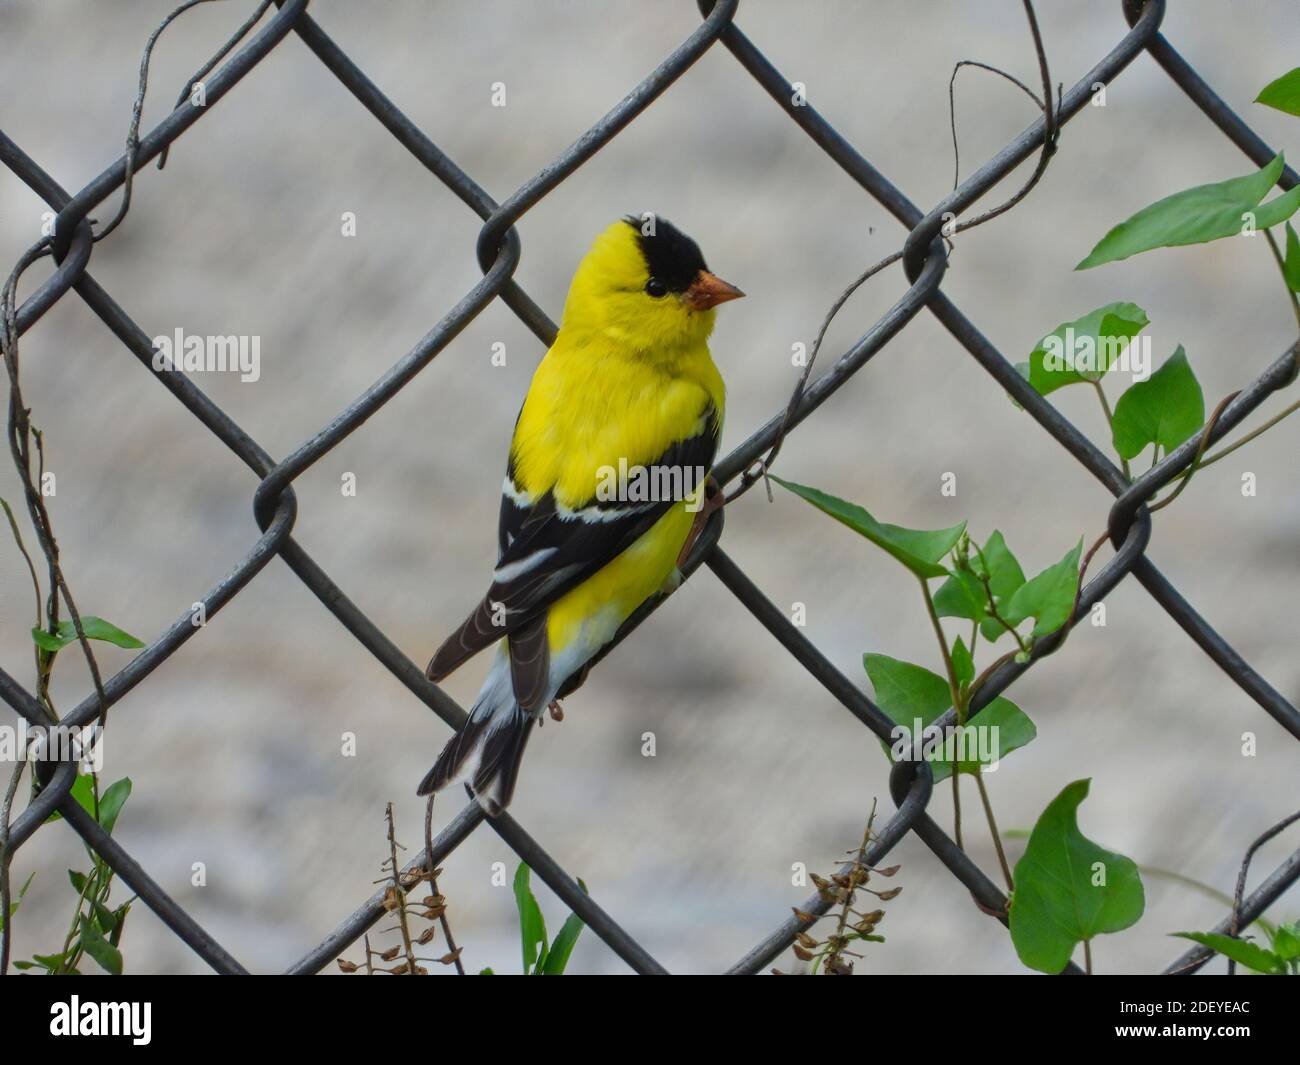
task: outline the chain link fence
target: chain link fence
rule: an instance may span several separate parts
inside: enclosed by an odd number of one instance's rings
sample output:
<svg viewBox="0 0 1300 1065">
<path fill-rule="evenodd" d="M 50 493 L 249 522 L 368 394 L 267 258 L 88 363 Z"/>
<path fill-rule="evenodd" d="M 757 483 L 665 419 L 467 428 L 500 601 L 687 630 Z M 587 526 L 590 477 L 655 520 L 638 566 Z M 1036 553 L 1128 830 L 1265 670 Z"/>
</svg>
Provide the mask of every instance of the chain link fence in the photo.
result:
<svg viewBox="0 0 1300 1065">
<path fill-rule="evenodd" d="M 13 315 L 13 339 L 35 326 L 54 304 L 74 292 L 141 363 L 141 383 L 150 374 L 260 479 L 253 506 L 262 534 L 224 579 L 197 599 L 210 621 L 277 556 L 368 651 L 453 730 L 466 715 L 366 616 L 292 537 L 297 510 L 293 481 L 386 405 L 494 300 L 501 299 L 544 345 L 552 341 L 557 327 L 512 277 L 523 253 L 514 224 L 632 122 L 710 48 L 722 47 L 826 155 L 909 231 L 901 255 L 910 288 L 862 338 L 806 389 L 785 426 L 780 411 L 715 466 L 721 485 L 741 479 L 788 428 L 792 432 L 925 309 L 934 315 L 963 349 L 1115 498 L 1107 523 L 1115 554 L 1082 588 L 1068 627 L 1036 642 L 1027 661 L 1007 661 L 988 676 L 971 701 L 975 714 L 1056 649 L 1073 627 L 1130 575 L 1265 713 L 1300 741 L 1300 713 L 1232 648 L 1163 575 L 1147 553 L 1153 525 L 1146 504 L 1192 465 L 1203 440 L 1194 437 L 1133 482 L 1035 390 L 941 289 L 948 260 L 942 231 L 946 218 L 960 217 L 1085 107 L 1098 86 L 1107 85 L 1146 52 L 1217 128 L 1258 166 L 1276 155 L 1213 91 L 1159 33 L 1165 0 L 1126 0 L 1123 9 L 1131 30 L 1042 116 L 929 211 L 922 211 L 836 131 L 762 54 L 735 23 L 738 0 L 701 4 L 701 25 L 573 145 L 499 204 L 439 149 L 308 15 L 308 0 L 277 0 L 259 4 L 238 34 L 194 77 L 204 83 L 206 108 L 183 101 L 130 151 L 73 195 L 1 131 L 0 160 L 58 214 L 52 248 L 57 268 Z M 483 276 L 388 372 L 286 458 L 278 462 L 185 375 L 153 370 L 153 341 L 87 270 L 96 236 L 88 215 L 206 114 L 289 35 L 293 33 L 399 143 L 483 221 L 476 248 Z M 8 856 L 33 836 L 54 810 L 210 968 L 226 974 L 246 971 L 71 796 L 76 764 L 64 761 L 9 829 Z M 485 823 L 615 952 L 638 974 L 666 970 L 508 813 L 491 820 L 471 800 L 406 868 L 434 868 Z M 888 741 L 894 723 L 819 651 L 718 544 L 724 511 L 715 513 L 683 569 L 707 566 L 808 674 L 875 735 Z M 933 781 L 925 763 L 897 762 L 889 786 L 897 808 L 865 856 L 875 866 L 907 833 L 915 833 L 984 908 L 1005 923 L 1007 898 L 927 812 Z M 189 609 L 129 663 L 90 694 L 62 718 L 61 725 L 88 727 L 198 632 Z M 1298 346 L 1292 345 L 1223 407 L 1204 434 L 1216 442 L 1297 374 Z M 381 891 L 286 971 L 316 973 L 357 940 L 387 911 Z M 1300 877 L 1299 850 L 1267 877 L 1215 931 L 1227 932 L 1251 923 Z M 732 973 L 758 973 L 785 951 L 808 924 L 792 915 L 727 970 Z M 0 696 L 32 726 L 47 723 L 39 700 L 2 669 Z M 1193 973 L 1213 955 L 1199 946 L 1172 962 L 1166 973 Z M 630 619 L 618 636 L 622 641 L 658 604 L 650 603 Z M 826 912 L 829 904 L 815 894 L 801 908 L 812 917 Z M 1293 188 L 1297 174 L 1288 167 L 1278 185 Z M 938 725 L 954 723 L 951 709 Z"/>
</svg>

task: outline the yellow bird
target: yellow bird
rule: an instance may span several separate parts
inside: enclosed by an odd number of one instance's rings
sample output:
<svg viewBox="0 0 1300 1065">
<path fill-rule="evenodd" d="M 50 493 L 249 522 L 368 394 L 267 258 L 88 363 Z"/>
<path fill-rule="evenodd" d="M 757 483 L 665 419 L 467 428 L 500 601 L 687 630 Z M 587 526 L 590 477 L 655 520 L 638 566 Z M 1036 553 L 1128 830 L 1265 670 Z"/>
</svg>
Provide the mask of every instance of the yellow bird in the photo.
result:
<svg viewBox="0 0 1300 1065">
<path fill-rule="evenodd" d="M 421 796 L 440 789 L 469 767 L 470 788 L 489 814 L 497 815 L 511 800 L 527 738 L 547 707 L 559 717 L 558 699 L 582 684 L 588 664 L 638 606 L 661 589 L 670 591 L 681 577 L 676 567 L 702 523 L 706 480 L 717 449 L 724 413 L 724 384 L 707 348 L 718 305 L 744 293 L 709 272 L 697 244 L 661 217 L 649 215 L 620 219 L 598 236 L 573 277 L 557 337 L 535 372 L 514 430 L 500 509 L 498 561 L 486 596 L 470 617 L 432 656 L 426 675 L 438 682 L 479 651 L 497 644 L 496 655 L 467 723 L 446 747 L 418 789 Z"/>
</svg>

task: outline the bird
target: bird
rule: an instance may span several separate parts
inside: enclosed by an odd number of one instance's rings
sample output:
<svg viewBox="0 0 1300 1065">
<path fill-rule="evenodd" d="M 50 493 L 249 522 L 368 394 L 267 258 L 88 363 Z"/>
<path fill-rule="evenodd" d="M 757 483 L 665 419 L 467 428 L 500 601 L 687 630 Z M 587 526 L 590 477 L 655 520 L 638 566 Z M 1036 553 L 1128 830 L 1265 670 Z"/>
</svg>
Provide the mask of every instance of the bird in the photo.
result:
<svg viewBox="0 0 1300 1065">
<path fill-rule="evenodd" d="M 498 558 L 487 593 L 468 619 L 436 649 L 425 674 L 438 683 L 480 651 L 496 646 L 492 662 L 466 723 L 448 743 L 417 789 L 420 796 L 436 792 L 466 772 L 469 790 L 489 816 L 497 816 L 510 804 L 527 741 L 545 711 L 562 719 L 560 700 L 581 685 L 591 662 L 641 603 L 680 584 L 679 565 L 722 495 L 709 479 L 723 424 L 726 387 L 708 349 L 718 305 L 745 294 L 709 270 L 697 243 L 664 218 L 649 212 L 621 218 L 598 234 L 573 276 L 556 338 L 535 371 L 514 427 L 503 487 L 498 526 Z"/>
</svg>

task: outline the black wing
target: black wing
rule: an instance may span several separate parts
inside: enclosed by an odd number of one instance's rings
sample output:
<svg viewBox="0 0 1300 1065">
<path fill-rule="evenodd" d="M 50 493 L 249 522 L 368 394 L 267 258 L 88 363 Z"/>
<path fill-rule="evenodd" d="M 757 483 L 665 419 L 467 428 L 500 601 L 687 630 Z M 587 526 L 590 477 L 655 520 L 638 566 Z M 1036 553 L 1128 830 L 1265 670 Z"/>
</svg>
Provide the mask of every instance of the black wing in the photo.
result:
<svg viewBox="0 0 1300 1065">
<path fill-rule="evenodd" d="M 535 623 L 552 603 L 604 566 L 644 534 L 681 497 L 635 502 L 592 500 L 573 510 L 559 506 L 550 492 L 533 501 L 514 490 L 513 467 L 508 471 L 499 524 L 499 559 L 492 584 L 479 607 L 433 656 L 426 675 L 439 681 L 473 655 L 506 636 L 526 630 L 530 647 L 539 635 Z M 719 425 L 716 412 L 710 403 L 700 420 L 700 432 L 673 444 L 648 468 L 659 484 L 681 485 L 693 491 L 710 468 L 717 449 Z M 528 676 L 536 679 L 541 656 L 533 656 L 534 665 L 522 671 L 516 666 L 515 693 L 529 689 Z"/>
</svg>

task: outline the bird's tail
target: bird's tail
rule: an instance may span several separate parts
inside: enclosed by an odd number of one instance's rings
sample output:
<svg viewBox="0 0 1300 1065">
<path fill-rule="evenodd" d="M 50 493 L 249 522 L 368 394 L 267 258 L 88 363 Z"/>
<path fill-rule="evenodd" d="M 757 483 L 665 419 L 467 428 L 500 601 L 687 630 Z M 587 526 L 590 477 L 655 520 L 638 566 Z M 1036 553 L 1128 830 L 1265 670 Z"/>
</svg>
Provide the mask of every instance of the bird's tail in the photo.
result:
<svg viewBox="0 0 1300 1065">
<path fill-rule="evenodd" d="M 417 794 L 426 795 L 439 790 L 459 776 L 467 764 L 472 764 L 470 787 L 476 798 L 490 816 L 496 816 L 510 803 L 526 744 L 537 718 L 520 708 L 513 692 L 508 656 L 502 655 L 494 665 L 465 725 L 447 744 L 433 767 L 421 782 Z"/>
</svg>

